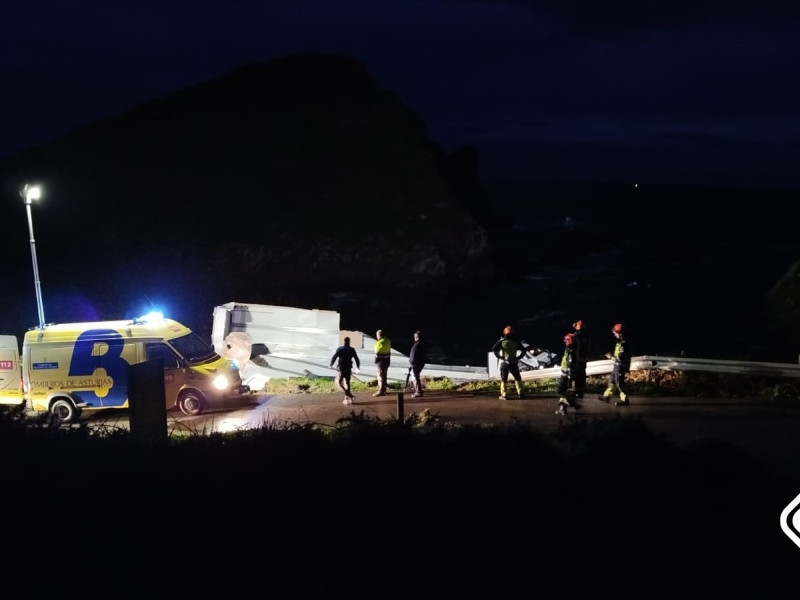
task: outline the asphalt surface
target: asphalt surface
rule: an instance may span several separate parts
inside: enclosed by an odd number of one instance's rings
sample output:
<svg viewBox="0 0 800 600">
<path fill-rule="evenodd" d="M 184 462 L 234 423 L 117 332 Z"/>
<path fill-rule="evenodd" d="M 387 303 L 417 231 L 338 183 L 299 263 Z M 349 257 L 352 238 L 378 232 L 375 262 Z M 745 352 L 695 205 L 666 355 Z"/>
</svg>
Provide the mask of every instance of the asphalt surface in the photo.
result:
<svg viewBox="0 0 800 600">
<path fill-rule="evenodd" d="M 264 426 L 281 426 L 288 423 L 314 423 L 332 426 L 354 414 L 381 420 L 404 418 L 428 410 L 432 416 L 449 423 L 497 425 L 523 423 L 545 433 L 554 432 L 563 425 L 576 421 L 619 417 L 643 419 L 652 430 L 681 445 L 704 439 L 720 440 L 730 442 L 755 459 L 767 464 L 781 474 L 800 479 L 800 470 L 797 466 L 800 455 L 800 408 L 783 407 L 759 398 L 631 397 L 631 404 L 625 408 L 599 401 L 594 394 L 582 400 L 578 411 L 563 417 L 555 414 L 558 399 L 552 395 L 534 395 L 521 399 L 500 400 L 495 396 L 443 391 L 427 391 L 423 398 L 413 398 L 406 392 L 401 403 L 397 391 L 377 398 L 365 393 L 356 393 L 355 405 L 343 405 L 341 394 L 261 394 L 247 398 L 238 406 L 231 406 L 194 416 L 187 416 L 174 411 L 168 412 L 168 429 L 195 432 L 217 432 Z"/>
</svg>

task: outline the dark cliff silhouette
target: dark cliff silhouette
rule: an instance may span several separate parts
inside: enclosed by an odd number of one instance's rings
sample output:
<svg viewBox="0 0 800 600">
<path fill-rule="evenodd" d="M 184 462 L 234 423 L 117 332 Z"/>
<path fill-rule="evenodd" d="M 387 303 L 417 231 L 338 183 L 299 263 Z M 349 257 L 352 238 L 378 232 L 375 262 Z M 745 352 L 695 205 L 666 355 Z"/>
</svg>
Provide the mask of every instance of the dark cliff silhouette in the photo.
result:
<svg viewBox="0 0 800 600">
<path fill-rule="evenodd" d="M 490 214 L 478 181 L 475 150 L 471 169 L 464 169 L 458 155 L 450 157 L 427 137 L 424 120 L 391 93 L 378 87 L 362 64 L 348 57 L 304 52 L 236 69 L 227 75 L 145 103 L 115 117 L 88 124 L 52 142 L 28 150 L 0 164 L 6 203 L 9 220 L 18 221 L 19 238 L 7 239 L 9 263 L 19 267 L 18 283 L 29 296 L 30 258 L 24 234 L 24 209 L 17 193 L 24 183 L 36 181 L 46 186 L 46 197 L 34 210 L 42 280 L 50 287 L 101 290 L 104 316 L 119 314 L 131 295 L 146 295 L 168 286 L 203 307 L 238 297 L 265 303 L 288 302 L 319 289 L 437 289 L 472 285 L 495 277 L 495 255 L 482 224 Z M 73 319 L 54 308 L 53 320 Z"/>
</svg>

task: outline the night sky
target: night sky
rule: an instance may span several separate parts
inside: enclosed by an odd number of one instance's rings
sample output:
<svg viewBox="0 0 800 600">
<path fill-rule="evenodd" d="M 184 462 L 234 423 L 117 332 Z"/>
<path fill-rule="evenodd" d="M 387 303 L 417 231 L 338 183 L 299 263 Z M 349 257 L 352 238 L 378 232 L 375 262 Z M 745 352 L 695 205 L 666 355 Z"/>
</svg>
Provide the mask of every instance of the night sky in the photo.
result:
<svg viewBox="0 0 800 600">
<path fill-rule="evenodd" d="M 800 86 L 797 69 L 800 64 L 800 4 L 774 1 L 704 0 L 651 1 L 541 0 L 537 1 L 383 0 L 295 0 L 283 3 L 248 0 L 135 0 L 62 2 L 31 0 L 5 5 L 0 13 L 0 77 L 0 159 L 54 138 L 82 124 L 122 112 L 138 104 L 221 75 L 236 67 L 300 51 L 324 51 L 353 56 L 364 62 L 380 86 L 391 91 L 424 118 L 431 138 L 447 150 L 470 143 L 480 150 L 482 176 L 561 180 L 715 184 L 800 188 Z"/>
</svg>

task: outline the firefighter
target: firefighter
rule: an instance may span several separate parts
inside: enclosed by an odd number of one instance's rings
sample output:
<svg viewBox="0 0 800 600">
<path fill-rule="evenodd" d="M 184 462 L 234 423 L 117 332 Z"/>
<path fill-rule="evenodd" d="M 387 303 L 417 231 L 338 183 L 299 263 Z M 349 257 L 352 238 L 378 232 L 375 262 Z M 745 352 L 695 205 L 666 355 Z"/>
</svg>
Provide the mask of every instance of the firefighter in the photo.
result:
<svg viewBox="0 0 800 600">
<path fill-rule="evenodd" d="M 513 328 L 509 325 L 504 328 L 502 335 L 492 348 L 492 352 L 497 358 L 499 362 L 500 380 L 500 394 L 499 399 L 503 400 L 507 400 L 507 385 L 509 374 L 513 376 L 516 390 L 519 398 L 524 398 L 520 371 L 518 362 L 527 352 L 524 346 L 515 336 L 513 332 Z"/>
<path fill-rule="evenodd" d="M 629 406 L 628 394 L 624 392 L 622 387 L 625 381 L 626 376 L 630 369 L 630 361 L 631 357 L 628 342 L 624 335 L 624 329 L 622 323 L 618 323 L 612 326 L 612 333 L 616 339 L 614 350 L 605 354 L 606 359 L 614 359 L 612 372 L 609 377 L 607 388 L 602 395 L 597 398 L 608 403 L 617 392 L 620 397 L 615 402 L 615 406 Z"/>
<path fill-rule="evenodd" d="M 590 341 L 582 320 L 578 319 L 572 324 L 573 330 L 572 334 L 573 338 L 573 355 L 572 380 L 574 387 L 575 399 L 582 399 L 584 395 L 586 386 L 586 372 L 588 357 L 590 350 Z"/>
<path fill-rule="evenodd" d="M 569 400 L 570 388 L 574 374 L 575 362 L 575 350 L 574 335 L 571 333 L 567 333 L 564 338 L 565 346 L 560 363 L 561 373 L 558 383 L 557 392 L 559 397 L 557 415 L 566 415 L 569 408 L 576 409 L 575 405 Z"/>
</svg>

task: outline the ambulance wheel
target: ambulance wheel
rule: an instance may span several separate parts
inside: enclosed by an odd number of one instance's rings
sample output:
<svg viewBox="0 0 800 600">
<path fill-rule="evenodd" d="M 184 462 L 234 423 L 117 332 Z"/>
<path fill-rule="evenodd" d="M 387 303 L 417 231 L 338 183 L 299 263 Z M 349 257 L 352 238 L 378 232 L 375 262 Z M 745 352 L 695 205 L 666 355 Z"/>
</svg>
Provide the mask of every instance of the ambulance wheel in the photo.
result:
<svg viewBox="0 0 800 600">
<path fill-rule="evenodd" d="M 182 394 L 178 403 L 181 412 L 186 415 L 195 415 L 199 414 L 203 411 L 205 403 L 205 398 L 201 393 L 194 391 L 190 391 Z"/>
<path fill-rule="evenodd" d="M 67 424 L 75 422 L 80 415 L 80 411 L 69 399 L 57 399 L 52 405 L 49 412 L 56 418 L 59 423 Z"/>
</svg>

